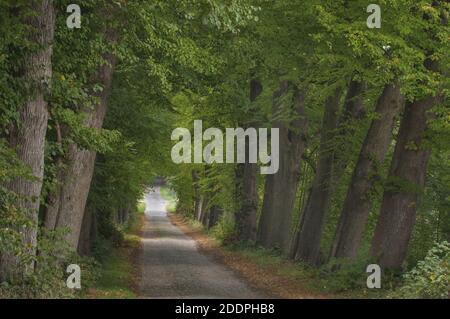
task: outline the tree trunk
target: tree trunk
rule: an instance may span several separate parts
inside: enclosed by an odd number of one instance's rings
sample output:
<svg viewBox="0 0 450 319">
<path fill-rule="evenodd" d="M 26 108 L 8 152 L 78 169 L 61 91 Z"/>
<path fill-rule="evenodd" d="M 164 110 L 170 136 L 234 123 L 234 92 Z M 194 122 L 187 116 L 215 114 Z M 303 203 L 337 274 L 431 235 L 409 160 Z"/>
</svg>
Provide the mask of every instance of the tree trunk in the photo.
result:
<svg viewBox="0 0 450 319">
<path fill-rule="evenodd" d="M 202 218 L 204 210 L 203 208 L 204 198 L 202 195 L 199 195 L 198 199 L 195 204 L 195 210 L 196 208 L 195 215 L 198 221 L 201 221 L 203 217 Z"/>
<path fill-rule="evenodd" d="M 56 159 L 56 178 L 57 184 L 55 189 L 49 193 L 45 200 L 47 204 L 44 208 L 44 222 L 43 224 L 46 229 L 51 230 L 55 229 L 58 210 L 59 209 L 60 193 L 61 185 L 58 183 L 62 181 L 64 167 L 63 158 L 61 155 L 58 155 Z M 62 149 L 63 145 L 62 146 L 63 140 L 61 126 L 57 120 L 55 124 L 56 128 L 57 138 L 57 142 L 58 146 Z"/>
<path fill-rule="evenodd" d="M 348 159 L 354 145 L 348 143 L 348 139 L 351 139 L 355 131 L 355 121 L 361 120 L 365 116 L 366 112 L 362 95 L 366 89 L 366 84 L 352 80 L 349 85 L 345 100 L 344 109 L 342 114 L 339 120 L 337 136 L 339 140 L 338 143 L 338 147 L 335 147 L 332 180 L 332 192 L 333 194 L 336 185 L 346 169 L 349 162 Z"/>
<path fill-rule="evenodd" d="M 325 220 L 325 215 L 328 210 L 330 201 L 331 187 L 330 183 L 332 174 L 334 153 L 333 140 L 337 128 L 339 107 L 342 89 L 337 88 L 334 93 L 327 100 L 323 120 L 318 163 L 316 173 L 307 203 L 306 208 L 301 217 L 297 242 L 297 247 L 295 255 L 295 260 L 301 260 L 312 265 L 316 265 L 319 263 L 320 251 L 320 245 L 322 230 Z"/>
<path fill-rule="evenodd" d="M 49 193 L 46 199 L 46 204 L 44 218 L 44 227 L 49 230 L 54 230 L 56 227 L 57 218 L 58 218 L 59 207 L 61 200 L 60 198 L 62 185 L 58 185 L 63 180 L 63 167 L 57 164 L 57 174 L 56 179 L 58 184 L 54 190 Z"/>
<path fill-rule="evenodd" d="M 300 162 L 306 147 L 306 127 L 307 123 L 305 114 L 304 95 L 297 87 L 292 88 L 292 86 L 288 81 L 284 81 L 280 84 L 280 88 L 274 93 L 274 113 L 280 110 L 283 96 L 293 89 L 293 100 L 289 101 L 290 116 L 296 118 L 289 123 L 278 121 L 273 126 L 279 128 L 279 170 L 276 174 L 268 175 L 266 178 L 263 206 L 259 224 L 258 235 L 258 243 L 267 248 L 273 248 L 277 247 L 282 249 L 283 253 L 288 253 L 290 241 L 292 210 L 293 212 L 299 178 Z"/>
<path fill-rule="evenodd" d="M 240 205 L 235 215 L 236 229 L 236 239 L 239 241 L 256 241 L 257 221 L 258 195 L 257 192 L 257 183 L 258 165 L 255 163 L 248 163 L 249 153 L 249 143 L 246 143 L 246 156 L 247 162 L 243 164 L 237 164 L 236 178 L 238 182 L 238 205 Z M 250 101 L 254 102 L 261 93 L 263 88 L 259 81 L 253 79 L 250 84 Z"/>
<path fill-rule="evenodd" d="M 221 216 L 223 212 L 223 211 L 219 206 L 215 205 L 213 205 L 210 210 L 208 221 L 208 227 L 206 228 L 210 229 L 217 225 Z"/>
<path fill-rule="evenodd" d="M 199 214 L 199 221 L 203 224 L 201 225 L 207 226 L 207 222 L 209 217 L 209 200 L 207 196 L 208 195 L 200 195 Z"/>
<path fill-rule="evenodd" d="M 124 210 L 123 209 L 122 222 L 124 224 L 128 223 L 130 219 L 130 215 L 132 211 L 132 206 L 131 204 L 127 204 Z"/>
<path fill-rule="evenodd" d="M 96 155 L 95 151 L 80 148 L 74 144 L 70 144 L 65 158 L 66 164 L 63 178 L 61 182 L 60 195 L 57 209 L 56 228 L 66 227 L 71 231 L 67 236 L 67 240 L 75 251 L 77 248 L 88 195 L 93 174 Z M 96 129 L 101 129 L 106 112 L 108 98 L 110 93 L 114 68 L 116 63 L 116 58 L 111 54 L 105 54 L 105 64 L 101 66 L 98 72 L 96 82 L 103 86 L 103 90 L 95 95 L 99 98 L 99 102 L 95 110 L 86 111 L 88 116 L 86 125 L 91 128 Z M 55 210 L 57 207 L 49 207 L 49 210 Z"/>
<path fill-rule="evenodd" d="M 81 230 L 80 234 L 80 238 L 77 251 L 80 255 L 87 256 L 91 254 L 92 235 L 93 217 L 94 213 L 91 211 L 93 210 L 88 207 L 87 207 L 83 218 Z"/>
<path fill-rule="evenodd" d="M 6 187 L 11 191 L 21 196 L 18 204 L 33 224 L 29 227 L 25 227 L 21 230 L 23 245 L 27 247 L 27 253 L 32 256 L 36 254 L 38 222 L 38 215 L 44 168 L 44 158 L 45 140 L 48 118 L 48 106 L 45 97 L 51 81 L 52 73 L 52 45 L 55 27 L 55 18 L 53 1 L 48 0 L 30 1 L 30 7 L 36 14 L 29 15 L 27 23 L 33 28 L 30 37 L 30 41 L 39 45 L 38 49 L 25 58 L 24 69 L 24 76 L 32 88 L 31 92 L 25 104 L 19 111 L 19 122 L 18 127 L 13 128 L 10 137 L 10 146 L 17 152 L 18 158 L 30 168 L 35 180 L 31 180 L 20 177 L 10 182 Z M 28 265 L 23 268 L 17 255 L 12 253 L 2 253 L 0 269 L 0 280 L 10 279 L 15 273 L 20 274 L 33 271 L 34 264 Z"/>
<path fill-rule="evenodd" d="M 201 201 L 199 188 L 198 184 L 199 180 L 199 175 L 198 177 L 199 172 L 196 170 L 192 170 L 193 192 L 194 190 L 194 218 L 199 221 L 200 220 L 201 208 Z"/>
<path fill-rule="evenodd" d="M 352 259 L 356 258 L 367 222 L 371 206 L 369 195 L 376 177 L 376 168 L 384 159 L 392 140 L 392 132 L 396 117 L 400 112 L 403 105 L 403 101 L 398 83 L 386 85 L 377 103 L 376 110 L 379 118 L 373 120 L 361 150 L 358 161 L 354 170 L 344 204 L 333 246 L 334 250 L 331 253 L 331 257 Z"/>
<path fill-rule="evenodd" d="M 406 257 L 408 245 L 415 222 L 418 203 L 421 192 L 425 184 L 426 172 L 431 150 L 425 148 L 423 144 L 427 127 L 427 111 L 438 102 L 439 97 L 430 97 L 408 104 L 405 111 L 391 165 L 388 180 L 391 184 L 384 192 L 380 215 L 372 242 L 371 253 L 383 268 L 400 269 Z"/>
<path fill-rule="evenodd" d="M 329 198 L 323 199 L 326 202 L 330 202 L 335 192 L 336 187 L 340 179 L 348 164 L 348 160 L 349 154 L 353 145 L 348 143 L 348 138 L 354 134 L 355 130 L 355 121 L 359 120 L 365 116 L 365 110 L 362 95 L 366 88 L 365 84 L 352 79 L 349 85 L 345 100 L 344 109 L 338 123 L 338 128 L 336 134 L 338 140 L 337 144 L 334 148 L 334 153 L 332 169 L 332 174 L 328 176 L 330 188 L 327 194 Z M 298 247 L 298 233 L 303 220 L 300 219 L 298 228 L 294 236 L 290 250 L 290 257 L 295 258 L 296 251 Z M 303 212 L 306 208 L 308 201 L 301 207 L 300 211 Z M 323 205 L 322 208 L 327 210 L 329 205 Z M 326 211 L 319 213 L 325 216 L 328 212 Z"/>
<path fill-rule="evenodd" d="M 208 212 L 207 208 L 208 204 L 208 198 L 207 194 L 202 193 L 200 186 L 200 176 L 198 170 L 193 170 L 192 173 L 194 192 L 194 215 L 195 219 L 202 223 L 202 224 L 206 226 L 206 222 L 208 217 Z M 207 166 L 204 173 L 207 176 L 209 169 Z"/>
</svg>

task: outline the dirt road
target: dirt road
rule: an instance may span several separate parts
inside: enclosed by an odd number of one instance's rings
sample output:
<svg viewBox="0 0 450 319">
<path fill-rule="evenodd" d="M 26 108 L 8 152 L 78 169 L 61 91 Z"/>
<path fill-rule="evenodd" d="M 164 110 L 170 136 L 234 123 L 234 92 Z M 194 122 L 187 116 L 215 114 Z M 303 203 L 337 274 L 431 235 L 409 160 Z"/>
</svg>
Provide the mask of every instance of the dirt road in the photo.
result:
<svg viewBox="0 0 450 319">
<path fill-rule="evenodd" d="M 145 222 L 143 232 L 142 275 L 140 290 L 143 297 L 152 298 L 265 298 L 258 292 L 253 290 L 240 278 L 225 266 L 200 252 L 195 241 L 186 235 L 169 221 L 166 210 L 166 202 L 161 196 L 159 189 L 155 187 L 154 191 L 150 191 L 145 195 L 146 211 Z"/>
</svg>

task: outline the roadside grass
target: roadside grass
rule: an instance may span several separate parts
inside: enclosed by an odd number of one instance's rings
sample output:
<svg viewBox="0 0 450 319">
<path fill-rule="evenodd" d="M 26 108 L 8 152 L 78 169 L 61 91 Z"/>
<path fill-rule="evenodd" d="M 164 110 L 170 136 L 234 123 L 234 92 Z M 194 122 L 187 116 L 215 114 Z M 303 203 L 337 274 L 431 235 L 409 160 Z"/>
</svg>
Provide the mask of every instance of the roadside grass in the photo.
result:
<svg viewBox="0 0 450 319">
<path fill-rule="evenodd" d="M 369 289 L 365 287 L 366 279 L 369 274 L 365 273 L 364 267 L 353 272 L 344 269 L 333 272 L 326 271 L 322 268 L 313 268 L 307 265 L 284 258 L 280 253 L 275 250 L 269 250 L 259 247 L 239 244 L 233 245 L 223 245 L 222 248 L 227 251 L 240 256 L 261 268 L 293 283 L 293 287 L 297 286 L 313 294 L 321 295 L 327 298 L 355 298 L 364 299 L 368 298 L 375 299 L 388 297 L 392 290 L 388 289 Z"/>
<path fill-rule="evenodd" d="M 275 276 L 292 284 L 293 285 L 286 290 L 292 290 L 292 292 L 286 292 L 287 295 L 298 290 L 298 294 L 306 292 L 313 295 L 318 295 L 322 297 L 331 298 L 335 297 L 331 292 L 326 290 L 321 287 L 322 281 L 318 278 L 319 272 L 302 264 L 294 262 L 283 257 L 278 251 L 265 249 L 260 247 L 256 247 L 252 245 L 237 244 L 233 245 L 229 244 L 221 247 L 228 252 L 235 254 L 241 257 L 245 260 L 256 265 L 263 270 L 274 274 Z"/>
<path fill-rule="evenodd" d="M 173 214 L 179 218 L 183 223 L 187 224 L 192 231 L 196 232 L 200 232 L 210 237 L 214 240 L 217 241 L 217 239 L 207 230 L 205 228 L 201 222 L 191 217 L 186 216 L 176 211 L 171 214 Z"/>
<path fill-rule="evenodd" d="M 138 202 L 136 213 L 131 215 L 127 226 L 122 230 L 124 237 L 123 241 L 119 247 L 114 247 L 110 244 L 103 249 L 101 266 L 99 279 L 96 283 L 95 288 L 90 289 L 86 298 L 105 299 L 132 299 L 138 297 L 137 288 L 137 279 L 139 275 L 139 269 L 137 261 L 141 245 L 141 242 L 139 234 L 144 222 L 145 203 Z"/>
<path fill-rule="evenodd" d="M 167 187 L 164 186 L 160 188 L 161 197 L 167 201 L 168 201 L 166 208 L 167 212 L 172 213 L 174 213 L 176 210 L 177 201 L 177 197 L 174 191 Z"/>
<path fill-rule="evenodd" d="M 129 255 L 121 248 L 113 250 L 111 254 L 103 263 L 100 278 L 96 285 L 96 288 L 91 292 L 93 298 L 100 299 L 129 299 L 136 298 L 137 294 L 133 291 L 132 284 L 134 279 L 133 274 L 134 270 L 128 259 Z"/>
</svg>

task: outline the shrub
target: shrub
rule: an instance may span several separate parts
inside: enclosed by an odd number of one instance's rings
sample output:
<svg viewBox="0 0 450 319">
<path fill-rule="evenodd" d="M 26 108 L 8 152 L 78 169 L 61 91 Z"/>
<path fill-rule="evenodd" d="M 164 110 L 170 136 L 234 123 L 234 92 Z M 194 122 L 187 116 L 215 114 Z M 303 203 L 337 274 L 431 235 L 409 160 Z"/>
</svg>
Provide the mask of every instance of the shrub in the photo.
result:
<svg viewBox="0 0 450 319">
<path fill-rule="evenodd" d="M 97 264 L 92 258 L 80 257 L 76 253 L 71 251 L 69 244 L 64 240 L 65 230 L 49 231 L 41 228 L 39 235 L 38 246 L 38 255 L 28 258 L 22 258 L 22 263 L 29 263 L 32 258 L 35 263 L 35 271 L 15 278 L 8 282 L 3 282 L 0 286 L 0 297 L 5 298 L 71 298 L 75 297 L 81 293 L 81 291 L 68 289 L 66 285 L 67 276 L 66 269 L 69 264 L 78 264 L 82 270 L 82 288 L 90 287 L 97 279 Z"/>
<path fill-rule="evenodd" d="M 324 289 L 334 292 L 343 292 L 358 289 L 366 289 L 366 282 L 367 274 L 365 271 L 368 263 L 362 259 L 355 261 L 348 261 L 340 260 L 331 262 L 320 269 L 320 276 L 323 280 Z"/>
<path fill-rule="evenodd" d="M 397 292 L 398 296 L 409 298 L 448 298 L 450 287 L 450 243 L 443 241 L 445 242 L 437 243 L 428 252 L 424 260 L 418 262 L 416 267 L 404 275 L 404 284 Z"/>
<path fill-rule="evenodd" d="M 94 242 L 92 250 L 92 254 L 95 259 L 100 261 L 101 262 L 109 255 L 113 248 L 112 242 L 102 236 L 97 236 L 97 237 Z"/>
<path fill-rule="evenodd" d="M 235 236 L 235 229 L 234 222 L 230 216 L 229 217 L 226 213 L 221 216 L 219 221 L 217 225 L 213 227 L 211 231 L 213 235 L 221 244 L 225 245 L 234 242 Z"/>
<path fill-rule="evenodd" d="M 368 264 L 374 264 L 374 263 L 370 256 L 368 247 L 364 246 L 359 253 L 355 260 L 337 258 L 333 258 L 319 269 L 319 273 L 323 283 L 322 286 L 327 290 L 333 292 L 350 292 L 354 290 L 361 292 L 374 291 L 367 288 L 367 276 L 370 275 L 366 272 Z M 382 288 L 386 288 L 392 284 L 392 280 L 391 276 L 387 274 L 383 274 Z"/>
<path fill-rule="evenodd" d="M 97 213 L 98 223 L 98 229 L 99 235 L 106 239 L 110 240 L 112 244 L 116 247 L 120 247 L 124 240 L 124 234 L 122 230 L 118 228 L 116 224 L 112 220 L 111 213 L 99 212 Z"/>
</svg>

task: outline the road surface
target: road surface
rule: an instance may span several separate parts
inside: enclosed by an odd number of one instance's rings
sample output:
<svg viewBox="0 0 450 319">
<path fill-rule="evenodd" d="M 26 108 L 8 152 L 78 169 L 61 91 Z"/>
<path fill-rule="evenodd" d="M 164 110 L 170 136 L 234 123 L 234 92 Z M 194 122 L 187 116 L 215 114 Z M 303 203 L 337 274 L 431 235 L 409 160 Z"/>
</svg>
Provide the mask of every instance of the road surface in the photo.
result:
<svg viewBox="0 0 450 319">
<path fill-rule="evenodd" d="M 261 294 L 253 290 L 240 278 L 224 265 L 219 263 L 210 257 L 201 253 L 197 247 L 197 243 L 169 221 L 166 210 L 166 202 L 161 195 L 158 187 L 145 194 L 146 209 L 145 214 L 145 222 L 142 237 L 143 244 L 142 263 L 142 277 L 140 285 L 140 290 L 143 297 L 150 298 L 190 298 L 194 299 L 215 298 L 265 298 Z"/>
</svg>

